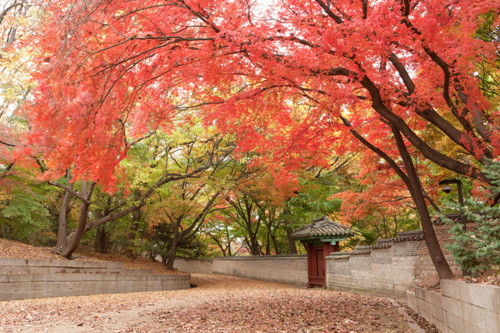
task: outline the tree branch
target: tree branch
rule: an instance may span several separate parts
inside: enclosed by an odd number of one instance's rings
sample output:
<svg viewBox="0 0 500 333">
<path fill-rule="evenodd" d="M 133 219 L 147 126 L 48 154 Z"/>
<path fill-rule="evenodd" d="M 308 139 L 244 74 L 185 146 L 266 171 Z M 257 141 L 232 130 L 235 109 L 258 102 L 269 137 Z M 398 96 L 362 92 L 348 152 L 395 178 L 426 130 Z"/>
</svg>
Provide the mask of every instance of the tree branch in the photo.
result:
<svg viewBox="0 0 500 333">
<path fill-rule="evenodd" d="M 90 204 L 89 200 L 72 189 L 68 187 L 63 185 L 49 180 L 48 183 L 50 185 L 58 187 L 70 193 L 81 201 L 86 205 L 90 205 Z"/>
</svg>

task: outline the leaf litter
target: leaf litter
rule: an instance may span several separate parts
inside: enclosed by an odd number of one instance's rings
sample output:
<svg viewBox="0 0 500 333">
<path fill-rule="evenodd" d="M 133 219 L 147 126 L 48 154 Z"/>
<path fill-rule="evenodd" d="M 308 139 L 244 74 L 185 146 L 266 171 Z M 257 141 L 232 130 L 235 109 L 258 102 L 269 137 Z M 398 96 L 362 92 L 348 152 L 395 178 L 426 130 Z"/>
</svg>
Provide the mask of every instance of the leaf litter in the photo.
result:
<svg viewBox="0 0 500 333">
<path fill-rule="evenodd" d="M 399 313 L 397 307 L 388 299 L 344 292 L 329 291 L 321 289 L 306 289 L 284 284 L 273 283 L 228 276 L 205 274 L 192 274 L 191 282 L 198 287 L 184 290 L 64 297 L 7 301 L 0 302 L 0 332 L 176 332 L 329 332 L 340 333 L 363 332 L 394 332 L 409 333 L 414 331 L 408 324 L 406 316 Z M 154 263 L 144 258 L 137 261 L 121 256 L 94 255 L 86 253 L 79 260 L 105 260 L 109 258 L 126 264 L 135 262 L 136 268 L 152 268 L 160 270 L 161 263 Z M 21 257 L 52 257 L 39 248 L 16 246 L 11 244 L 7 247 Z M 7 248 L 4 242 L 0 242 L 0 250 Z"/>
</svg>

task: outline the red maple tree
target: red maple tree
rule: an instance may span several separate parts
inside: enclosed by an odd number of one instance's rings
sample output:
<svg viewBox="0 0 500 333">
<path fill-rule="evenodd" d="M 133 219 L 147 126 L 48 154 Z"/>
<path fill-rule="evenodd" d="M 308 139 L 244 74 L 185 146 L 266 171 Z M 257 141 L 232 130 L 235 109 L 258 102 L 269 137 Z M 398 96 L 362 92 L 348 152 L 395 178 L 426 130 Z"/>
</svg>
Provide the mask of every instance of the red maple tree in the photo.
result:
<svg viewBox="0 0 500 333">
<path fill-rule="evenodd" d="M 407 187 L 417 207 L 431 256 L 441 278 L 451 278 L 452 274 L 435 237 L 414 156 L 422 157 L 450 171 L 488 183 L 479 167 L 500 154 L 498 108 L 479 88 L 479 64 L 493 64 L 498 58 L 498 42 L 476 38 L 475 31 L 486 24 L 498 26 L 499 4 L 496 0 L 420 1 L 402 0 L 362 1 L 332 0 L 298 0 L 278 1 L 272 6 L 241 0 L 223 2 L 214 0 L 122 1 L 60 1 L 51 2 L 45 29 L 35 40 L 40 50 L 37 97 L 31 110 L 32 142 L 43 149 L 43 155 L 55 175 L 73 165 L 75 178 L 94 179 L 110 184 L 115 181 L 113 172 L 127 152 L 124 137 L 144 134 L 150 127 L 174 125 L 172 116 L 183 111 L 186 123 L 190 121 L 192 109 L 203 109 L 206 123 L 216 123 L 221 130 L 237 133 L 241 150 L 266 153 L 269 161 L 284 160 L 289 168 L 309 165 L 325 165 L 331 146 L 342 140 L 340 153 L 356 146 L 352 137 L 381 158 L 376 162 L 388 164 Z M 457 158 L 437 149 L 433 137 L 424 134 L 432 128 L 438 138 L 457 148 L 464 157 Z"/>
</svg>

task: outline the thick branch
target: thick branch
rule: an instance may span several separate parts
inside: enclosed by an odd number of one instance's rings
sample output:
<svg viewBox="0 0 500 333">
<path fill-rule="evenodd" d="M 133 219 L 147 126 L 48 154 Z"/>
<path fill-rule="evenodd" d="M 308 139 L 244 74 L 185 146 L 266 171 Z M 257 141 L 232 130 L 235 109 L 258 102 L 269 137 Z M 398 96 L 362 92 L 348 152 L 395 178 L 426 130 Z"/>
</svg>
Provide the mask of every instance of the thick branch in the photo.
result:
<svg viewBox="0 0 500 333">
<path fill-rule="evenodd" d="M 378 113 L 392 125 L 396 126 L 398 129 L 413 145 L 417 149 L 428 159 L 441 166 L 464 175 L 470 175 L 475 178 L 479 178 L 488 183 L 487 177 L 476 168 L 470 165 L 451 158 L 439 152 L 432 148 L 415 133 L 405 122 L 405 121 L 388 109 L 383 102 L 382 98 L 378 89 L 372 81 L 366 76 L 359 82 L 366 88 L 370 95 L 372 100 L 372 106 L 377 113 Z"/>
<path fill-rule="evenodd" d="M 491 133 L 486 127 L 484 123 L 483 119 L 481 115 L 481 111 L 477 105 L 477 104 L 473 103 L 472 106 L 472 115 L 476 129 L 479 134 L 486 142 L 491 143 Z M 468 96 L 464 93 L 462 89 L 458 89 L 458 95 L 459 97 L 466 106 L 469 103 Z"/>
<path fill-rule="evenodd" d="M 389 59 L 396 69 L 397 70 L 407 89 L 409 94 L 413 94 L 415 90 L 415 86 L 409 74 L 404 66 L 399 60 L 395 54 L 391 54 L 389 58 Z"/>
<path fill-rule="evenodd" d="M 72 194 L 72 195 L 76 197 L 86 205 L 90 205 L 90 203 L 87 198 L 86 198 L 75 191 L 71 188 L 58 183 L 52 181 L 48 181 L 48 184 L 51 185 L 58 187 Z"/>
<path fill-rule="evenodd" d="M 397 164 L 392 158 L 380 149 L 376 147 L 364 138 L 356 131 L 352 127 L 349 121 L 345 118 L 341 116 L 341 118 L 345 125 L 349 127 L 349 130 L 353 136 L 357 139 L 364 145 L 381 157 L 386 161 L 402 180 L 408 188 L 410 185 L 410 180 L 406 174 Z"/>
<path fill-rule="evenodd" d="M 338 16 L 333 13 L 327 4 L 326 4 L 321 0 L 316 0 L 316 1 L 321 7 L 329 17 L 330 17 L 338 24 L 344 23 L 343 22 L 343 20 Z"/>
<path fill-rule="evenodd" d="M 124 216 L 136 210 L 141 208 L 147 204 L 146 200 L 156 189 L 165 184 L 172 181 L 180 180 L 188 178 L 196 178 L 207 169 L 211 165 L 206 165 L 196 169 L 191 172 L 182 175 L 170 174 L 163 177 L 150 187 L 140 199 L 139 203 L 135 204 L 128 208 L 87 223 L 85 230 L 86 231 L 93 229 L 97 227 L 110 221 L 112 221 Z"/>
<path fill-rule="evenodd" d="M 14 164 L 15 163 L 9 163 L 5 169 L 3 174 L 0 177 L 2 178 L 6 177 L 7 173 L 13 168 Z"/>
<path fill-rule="evenodd" d="M 1 144 L 11 147 L 16 147 L 16 145 L 8 143 L 4 141 L 0 140 L 0 144 Z"/>
</svg>

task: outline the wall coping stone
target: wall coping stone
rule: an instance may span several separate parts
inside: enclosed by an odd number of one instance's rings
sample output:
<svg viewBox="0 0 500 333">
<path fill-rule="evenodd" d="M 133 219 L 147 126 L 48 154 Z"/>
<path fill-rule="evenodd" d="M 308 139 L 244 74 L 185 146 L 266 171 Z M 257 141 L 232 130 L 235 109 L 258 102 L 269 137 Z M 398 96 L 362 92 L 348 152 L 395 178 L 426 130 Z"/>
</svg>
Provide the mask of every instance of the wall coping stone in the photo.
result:
<svg viewBox="0 0 500 333">
<path fill-rule="evenodd" d="M 349 259 L 350 257 L 350 252 L 334 252 L 327 256 L 326 259 L 341 260 Z"/>
<path fill-rule="evenodd" d="M 246 256 L 242 256 L 220 257 L 216 257 L 211 260 L 279 260 L 300 259 L 306 259 L 308 255 L 304 254 L 297 254 L 295 255 L 268 255 Z"/>
<path fill-rule="evenodd" d="M 424 240 L 424 235 L 423 230 L 416 230 L 412 231 L 398 232 L 398 237 L 392 239 L 393 242 L 400 242 L 413 241 L 417 241 Z"/>
<path fill-rule="evenodd" d="M 371 247 L 373 247 L 373 249 L 382 249 L 391 248 L 392 246 L 392 239 L 379 239 L 381 238 L 377 239 L 377 243 Z"/>
<path fill-rule="evenodd" d="M 329 258 L 336 260 L 343 259 L 347 259 L 352 255 L 364 255 L 371 254 L 373 247 L 372 245 L 356 245 L 354 250 L 352 251 L 333 252 L 328 256 L 325 258 Z"/>
<path fill-rule="evenodd" d="M 185 258 L 187 257 L 176 256 L 176 260 L 179 259 L 181 259 L 187 261 L 197 261 L 212 262 L 213 259 L 216 259 L 214 258 L 199 258 L 193 257 Z"/>
<path fill-rule="evenodd" d="M 108 269 L 120 269 L 122 265 L 120 262 L 87 261 L 66 260 L 62 259 L 32 259 L 10 258 L 0 258 L 0 267 L 47 267 L 67 268 Z"/>
<path fill-rule="evenodd" d="M 350 252 L 350 255 L 362 255 L 371 254 L 373 247 L 372 245 L 356 245 L 353 251 Z"/>
</svg>

